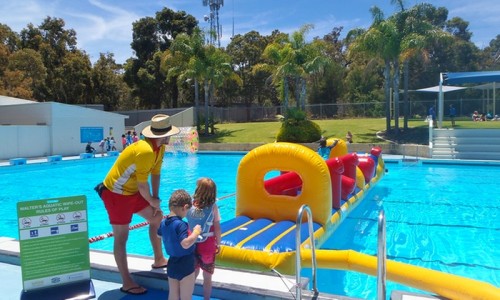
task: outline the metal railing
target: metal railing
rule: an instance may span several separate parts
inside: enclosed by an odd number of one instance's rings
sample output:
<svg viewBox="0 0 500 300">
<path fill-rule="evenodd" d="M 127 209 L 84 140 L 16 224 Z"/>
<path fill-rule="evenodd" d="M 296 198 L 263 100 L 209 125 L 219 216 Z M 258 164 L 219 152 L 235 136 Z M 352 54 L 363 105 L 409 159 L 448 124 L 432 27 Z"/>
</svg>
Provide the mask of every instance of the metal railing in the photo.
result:
<svg viewBox="0 0 500 300">
<path fill-rule="evenodd" d="M 384 210 L 381 210 L 378 217 L 378 243 L 377 266 L 377 300 L 385 300 L 386 298 L 386 237 L 386 224 L 385 219 Z"/>
<path fill-rule="evenodd" d="M 312 215 L 310 208 L 306 205 L 302 205 L 298 212 L 296 223 L 296 299 L 299 300 L 301 299 L 302 293 L 301 274 L 301 256 L 300 252 L 301 246 L 301 227 L 304 210 L 307 214 L 308 222 L 308 226 L 312 256 L 312 270 L 313 290 L 316 295 L 318 293 L 317 286 L 317 273 L 316 275 L 317 265 L 315 247 L 315 243 L 313 226 Z"/>
</svg>

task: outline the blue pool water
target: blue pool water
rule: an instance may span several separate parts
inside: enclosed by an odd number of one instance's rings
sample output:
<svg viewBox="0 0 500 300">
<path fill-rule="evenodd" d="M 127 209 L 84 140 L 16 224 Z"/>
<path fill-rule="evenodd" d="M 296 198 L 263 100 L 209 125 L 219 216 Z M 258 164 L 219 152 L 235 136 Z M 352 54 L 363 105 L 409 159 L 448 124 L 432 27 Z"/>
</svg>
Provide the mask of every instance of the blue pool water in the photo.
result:
<svg viewBox="0 0 500 300">
<path fill-rule="evenodd" d="M 387 163 L 388 172 L 357 208 L 342 224 L 332 237 L 322 248 L 335 249 L 351 249 L 372 255 L 376 254 L 377 244 L 377 216 L 381 208 L 385 210 L 387 226 L 387 253 L 389 259 L 455 274 L 488 282 L 496 286 L 500 286 L 500 269 L 497 263 L 500 257 L 499 200 L 495 193 L 500 172 L 500 167 L 426 164 L 421 166 Z M 16 205 L 18 201 L 80 195 L 87 195 L 90 238 L 111 231 L 103 205 L 93 190 L 94 185 L 102 180 L 116 158 L 97 158 L 92 160 L 65 161 L 54 164 L 26 165 L 0 168 L 2 187 L 0 191 L 0 203 L 4 209 L 0 211 L 0 235 L 18 238 L 16 212 Z M 226 153 L 167 157 L 163 167 L 160 197 L 165 200 L 162 204 L 164 210 L 168 212 L 167 199 L 173 190 L 181 188 L 193 193 L 197 178 L 207 176 L 213 178 L 217 184 L 219 198 L 234 194 L 237 168 L 243 154 L 230 154 Z M 374 299 L 376 294 L 376 281 L 374 277 L 358 273 L 327 270 L 318 270 L 320 291 L 355 297 Z M 147 228 L 135 229 L 131 235 L 127 250 L 132 254 L 152 255 L 147 238 Z M 223 221 L 234 217 L 235 198 L 231 196 L 219 201 Z M 113 239 L 109 238 L 92 244 L 90 248 L 111 251 Z M 414 290 L 389 282 L 388 290 Z M 134 217 L 132 224 L 143 222 L 140 217 Z M 310 270 L 304 269 L 302 274 L 310 277 Z"/>
</svg>

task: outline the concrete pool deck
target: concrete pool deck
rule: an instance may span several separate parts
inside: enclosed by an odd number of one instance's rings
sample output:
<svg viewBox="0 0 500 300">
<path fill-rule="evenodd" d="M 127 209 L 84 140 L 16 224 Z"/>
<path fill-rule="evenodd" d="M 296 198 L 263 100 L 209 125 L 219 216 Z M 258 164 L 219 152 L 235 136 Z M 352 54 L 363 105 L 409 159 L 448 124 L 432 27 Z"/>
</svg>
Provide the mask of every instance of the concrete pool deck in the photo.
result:
<svg viewBox="0 0 500 300">
<path fill-rule="evenodd" d="M 133 255 L 129 255 L 129 267 L 132 274 L 137 283 L 149 289 L 147 294 L 136 296 L 127 295 L 119 291 L 121 286 L 119 273 L 115 265 L 112 252 L 90 250 L 90 256 L 92 281 L 94 285 L 97 299 L 103 300 L 126 299 L 166 299 L 168 295 L 168 287 L 166 269 L 158 269 L 152 270 L 150 266 L 152 261 L 151 257 Z M 213 286 L 212 299 L 291 299 L 295 298 L 295 276 L 286 276 L 270 273 L 246 271 L 218 267 L 213 277 Z M 2 291 L 2 299 L 17 299 L 20 295 L 23 288 L 22 283 L 22 271 L 20 266 L 19 247 L 19 242 L 11 238 L 0 237 L 0 278 L 7 288 Z M 346 300 L 354 298 L 324 294 L 320 294 L 314 299 L 333 299 Z M 202 295 L 202 277 L 200 274 L 195 287 L 195 295 Z M 314 294 L 305 288 L 302 294 L 304 299 L 312 299 Z M 309 280 L 303 277 L 302 284 L 307 285 Z M 192 299 L 202 299 L 203 297 L 197 296 Z"/>
</svg>

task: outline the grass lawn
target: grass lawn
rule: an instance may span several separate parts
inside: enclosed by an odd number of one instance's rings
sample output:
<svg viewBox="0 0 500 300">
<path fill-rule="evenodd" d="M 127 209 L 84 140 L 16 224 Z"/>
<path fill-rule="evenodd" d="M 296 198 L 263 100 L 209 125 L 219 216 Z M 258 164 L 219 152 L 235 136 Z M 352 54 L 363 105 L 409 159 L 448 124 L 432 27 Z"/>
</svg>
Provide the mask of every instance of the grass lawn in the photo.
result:
<svg viewBox="0 0 500 300">
<path fill-rule="evenodd" d="M 344 139 L 348 129 L 353 135 L 353 143 L 386 143 L 377 137 L 377 132 L 381 132 L 384 137 L 388 139 L 399 143 L 428 144 L 428 124 L 421 119 L 408 120 L 408 130 L 404 131 L 402 129 L 398 135 L 394 133 L 385 136 L 385 118 L 363 118 L 361 119 L 351 119 L 313 120 L 319 125 L 322 130 L 322 135 L 326 137 L 335 137 Z M 200 136 L 201 143 L 247 143 L 264 142 L 262 143 L 274 142 L 281 125 L 280 121 L 272 122 L 232 123 L 216 124 L 216 134 L 205 136 Z M 468 118 L 458 118 L 456 122 L 456 128 L 460 129 L 489 128 L 500 129 L 500 122 L 493 121 L 481 122 L 473 122 Z M 443 128 L 451 128 L 451 123 L 447 120 L 443 120 Z M 399 127 L 403 128 L 403 121 L 401 118 L 399 122 Z M 394 121 L 393 119 L 390 126 L 394 126 Z"/>
</svg>

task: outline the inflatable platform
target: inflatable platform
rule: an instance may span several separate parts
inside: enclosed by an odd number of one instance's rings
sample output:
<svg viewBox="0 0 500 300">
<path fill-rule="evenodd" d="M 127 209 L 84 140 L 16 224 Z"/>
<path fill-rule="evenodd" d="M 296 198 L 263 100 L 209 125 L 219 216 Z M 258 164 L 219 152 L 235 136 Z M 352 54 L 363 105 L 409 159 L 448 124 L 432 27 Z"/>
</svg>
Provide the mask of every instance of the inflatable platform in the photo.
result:
<svg viewBox="0 0 500 300">
<path fill-rule="evenodd" d="M 314 151 L 304 146 L 290 143 L 272 143 L 258 147 L 248 153 L 240 163 L 237 175 L 236 200 L 236 217 L 221 224 L 222 235 L 221 248 L 217 261 L 219 265 L 263 271 L 276 270 L 285 274 L 293 274 L 295 269 L 295 230 L 297 214 L 302 205 L 308 205 L 312 213 L 315 240 L 317 249 L 329 238 L 345 216 L 351 210 L 361 201 L 365 192 L 383 176 L 385 170 L 380 148 L 373 148 L 370 154 L 359 155 L 355 153 L 347 153 L 347 146 L 342 141 L 333 149 L 328 160 L 324 160 Z M 301 230 L 302 242 L 307 245 L 309 236 L 307 222 L 304 218 Z M 265 179 L 267 173 L 277 171 L 281 174 L 270 179 Z"/>
<path fill-rule="evenodd" d="M 217 265 L 241 269 L 264 271 L 275 270 L 284 274 L 295 275 L 296 238 L 296 222 L 298 211 L 303 204 L 308 205 L 312 213 L 317 263 L 318 268 L 324 268 L 356 271 L 376 276 L 377 258 L 350 250 L 320 250 L 321 246 L 332 234 L 343 220 L 363 199 L 365 195 L 384 175 L 385 167 L 380 148 L 374 146 L 368 154 L 348 153 L 347 146 L 343 140 L 338 140 L 337 145 L 332 149 L 329 159 L 325 160 L 314 151 L 302 145 L 289 143 L 271 143 L 256 148 L 246 154 L 240 163 L 237 174 L 236 199 L 236 217 L 221 223 L 222 236 L 221 248 L 216 261 Z M 500 290 L 490 284 L 441 272 L 397 262 L 387 261 L 387 279 L 453 299 L 500 299 Z M 304 266 L 311 266 L 311 251 L 307 220 L 304 216 L 300 229 L 302 257 L 300 262 Z M 328 139 L 326 145 L 331 145 L 335 139 Z M 267 180 L 268 174 L 280 174 Z"/>
</svg>

